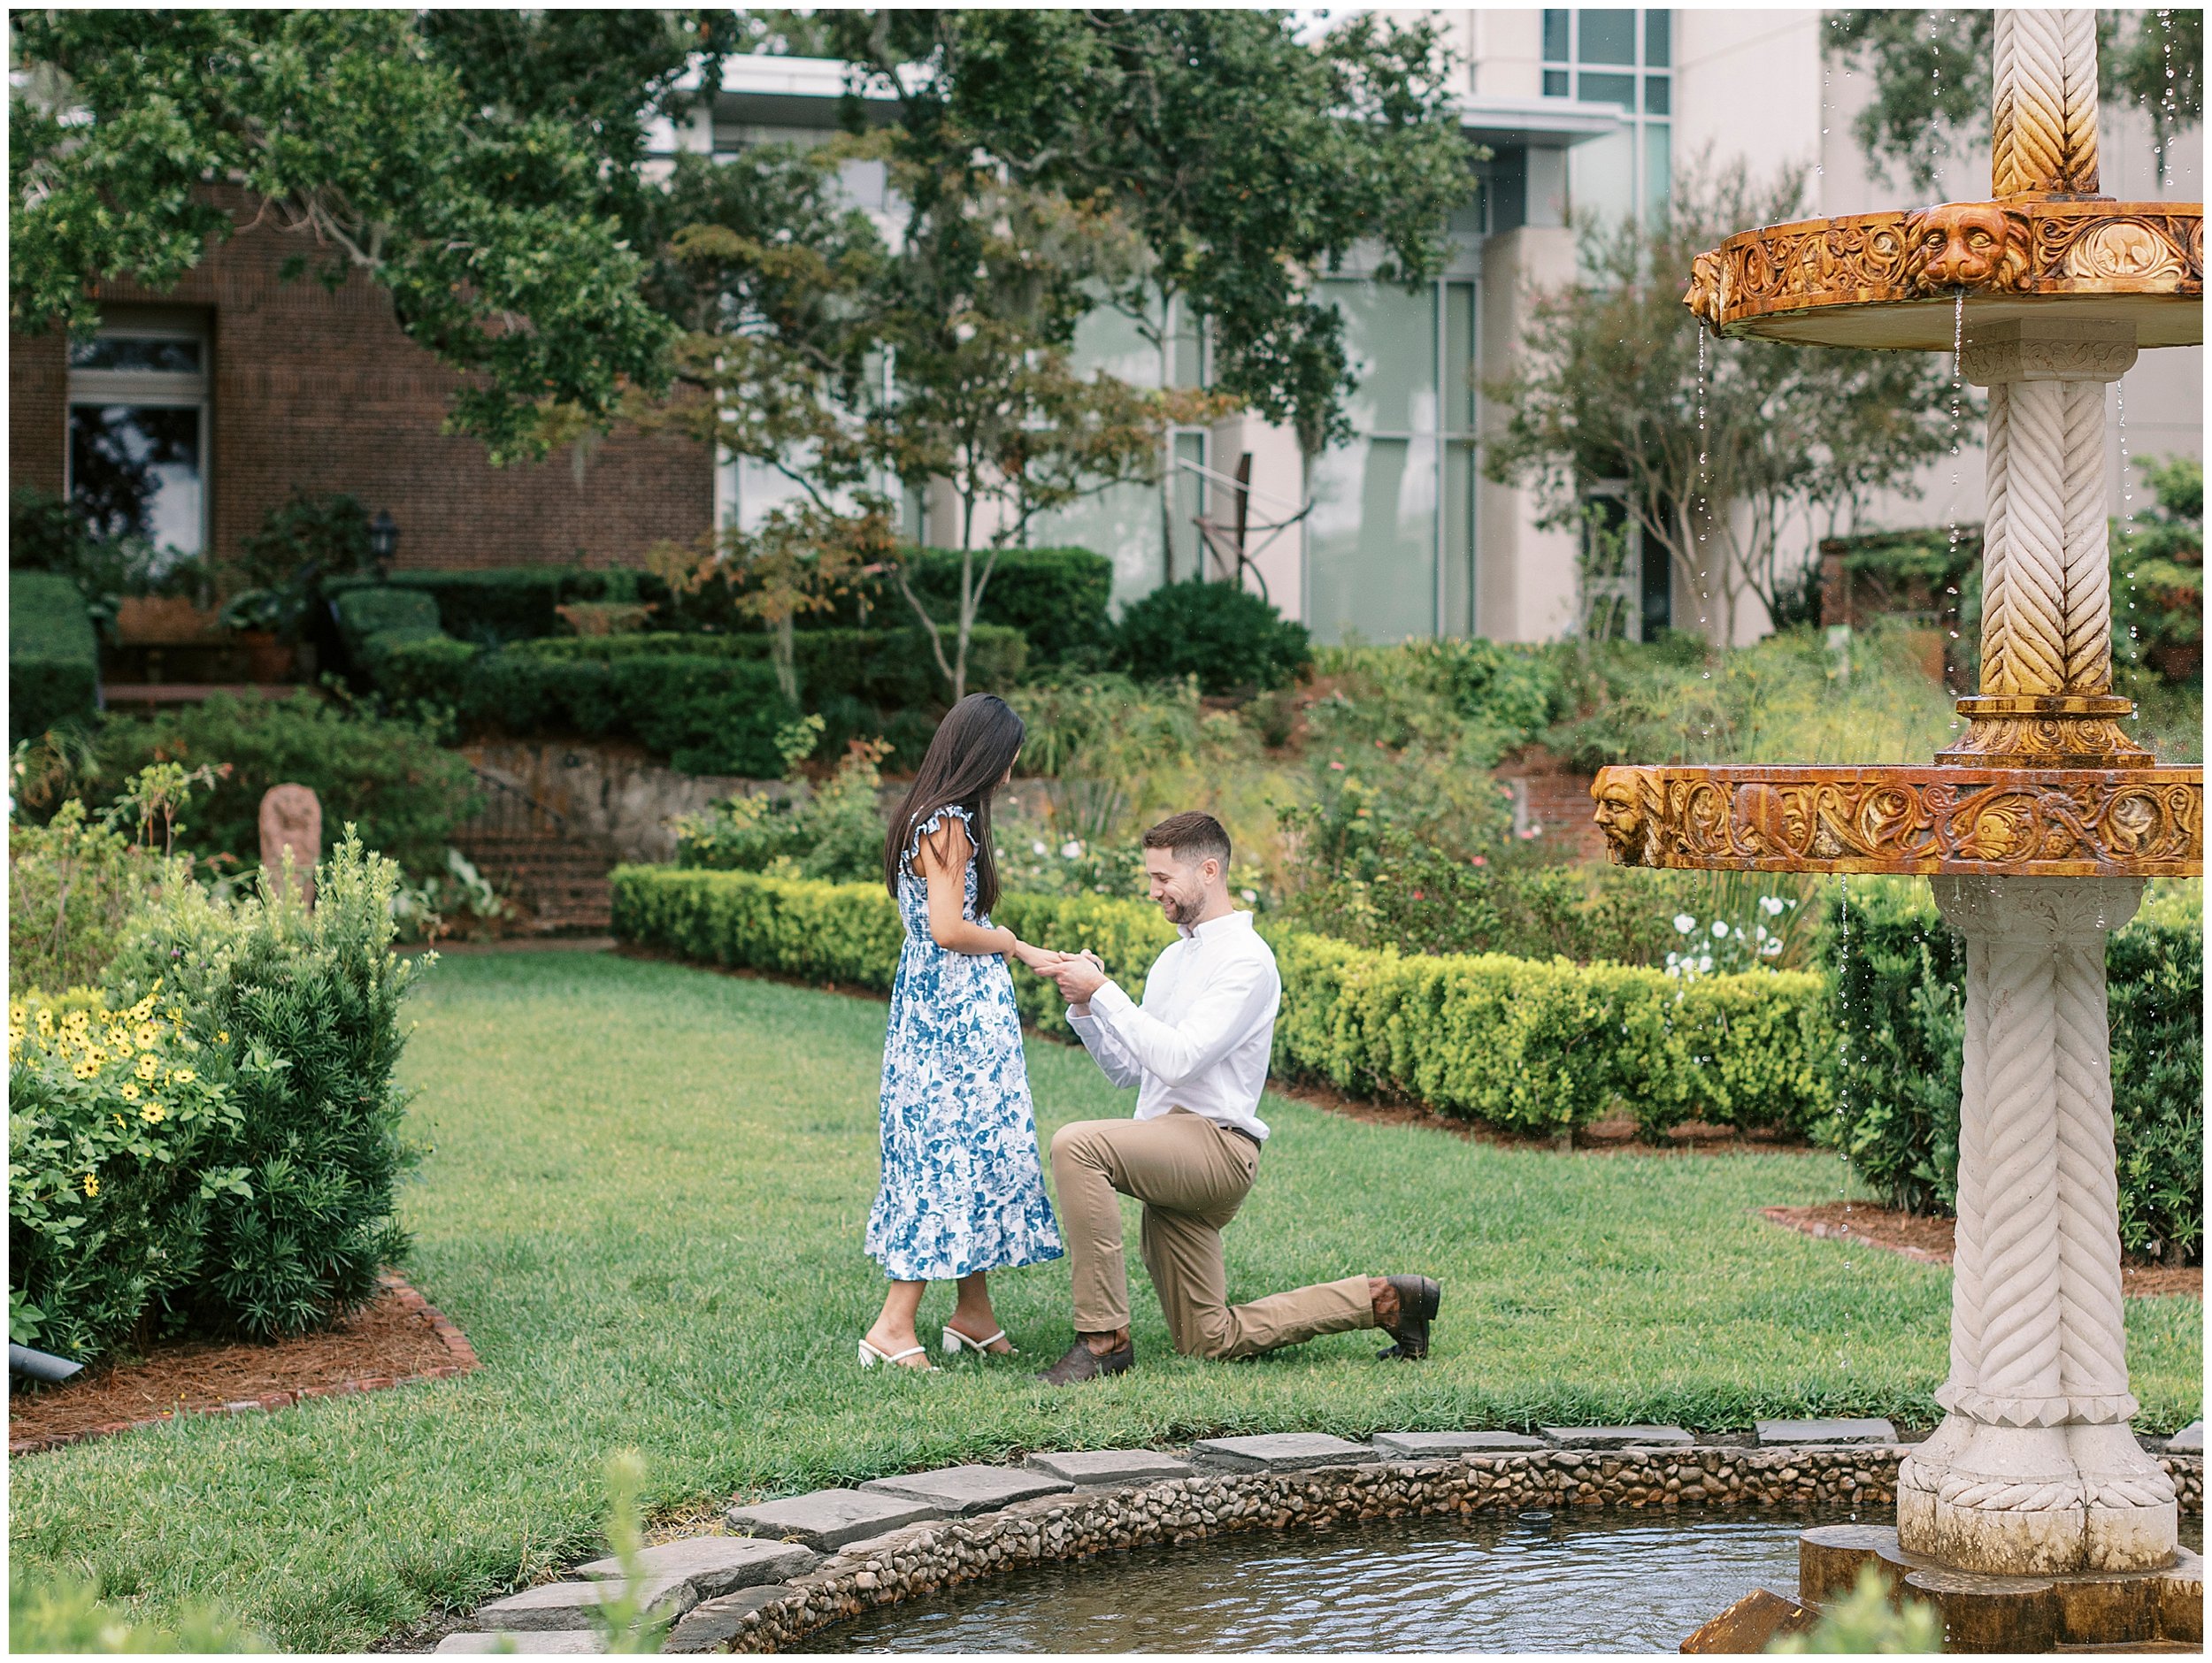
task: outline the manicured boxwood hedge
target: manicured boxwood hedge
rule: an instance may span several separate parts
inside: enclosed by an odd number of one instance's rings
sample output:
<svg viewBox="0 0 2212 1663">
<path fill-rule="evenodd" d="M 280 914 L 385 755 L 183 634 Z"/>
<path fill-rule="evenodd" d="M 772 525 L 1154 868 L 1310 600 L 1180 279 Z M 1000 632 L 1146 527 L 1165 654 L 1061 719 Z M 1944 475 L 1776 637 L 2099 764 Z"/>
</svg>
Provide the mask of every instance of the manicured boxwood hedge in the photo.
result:
<svg viewBox="0 0 2212 1663">
<path fill-rule="evenodd" d="M 96 709 L 98 693 L 98 646 L 84 602 L 75 585 L 60 573 L 39 571 L 10 571 L 10 741 L 37 735 L 62 724 L 89 721 Z"/>
<path fill-rule="evenodd" d="M 1829 1044 L 1824 985 L 1817 976 L 1770 972 L 1680 983 L 1656 970 L 1517 960 L 1499 955 L 1424 957 L 1364 949 L 1310 934 L 1270 931 L 1286 985 L 1274 1057 L 1278 1076 L 1425 1103 L 1443 1113 L 1548 1136 L 1625 1110 L 1653 1135 L 1692 1119 L 1805 1134 L 1826 1115 L 1826 1082 L 1818 1061 Z M 878 885 L 841 885 L 730 872 L 624 866 L 614 873 L 614 929 L 621 939 L 703 962 L 887 990 L 902 931 L 895 908 Z M 1172 931 L 1152 907 L 1103 899 L 1013 895 L 1003 899 L 994 917 L 1029 939 L 1095 950 L 1116 978 L 1133 990 Z M 1048 1033 L 1067 1034 L 1057 994 L 1037 978 L 1018 972 L 1015 985 L 1025 1015 Z"/>
<path fill-rule="evenodd" d="M 404 590 L 428 595 L 436 603 L 438 625 L 454 638 L 483 647 L 557 634 L 564 629 L 557 608 L 580 602 L 634 603 L 664 599 L 666 588 L 649 574 L 633 570 L 541 566 L 445 571 L 401 571 L 382 581 L 371 579 L 336 579 L 323 585 L 324 594 L 342 608 L 344 596 L 371 588 Z"/>
<path fill-rule="evenodd" d="M 1831 1045 L 1824 1060 L 1836 1110 L 1835 1137 L 1862 1177 L 1895 1204 L 1929 1212 L 1949 1212 L 1955 1204 L 1963 1031 L 1964 942 L 1946 926 L 1924 883 L 1854 878 L 1824 935 L 1843 1043 Z M 2177 1258 L 2200 1252 L 2202 1210 L 2202 937 L 2200 918 L 2188 904 L 2161 903 L 2108 939 L 2107 965 L 2122 1241 L 2131 1252 Z"/>
</svg>

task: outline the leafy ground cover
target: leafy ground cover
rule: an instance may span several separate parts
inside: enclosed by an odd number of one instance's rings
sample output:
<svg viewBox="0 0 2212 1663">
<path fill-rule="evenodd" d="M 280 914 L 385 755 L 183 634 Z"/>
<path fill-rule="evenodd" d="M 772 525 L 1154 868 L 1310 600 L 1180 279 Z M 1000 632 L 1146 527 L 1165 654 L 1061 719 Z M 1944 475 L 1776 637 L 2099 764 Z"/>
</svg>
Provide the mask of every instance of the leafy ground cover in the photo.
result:
<svg viewBox="0 0 2212 1663">
<path fill-rule="evenodd" d="M 1025 1374 L 1067 1340 L 1065 1262 L 1000 1277 L 998 1312 L 1026 1356 L 923 1377 L 856 1370 L 850 1352 L 880 1292 L 858 1238 L 874 1183 L 882 1008 L 874 1002 L 617 957 L 521 954 L 449 959 L 428 978 L 403 1071 L 421 1089 L 411 1126 L 430 1153 L 403 1201 L 415 1282 L 469 1332 L 486 1365 L 466 1379 L 325 1402 L 270 1416 L 194 1419 L 13 1462 L 11 1529 L 17 1562 L 82 1574 L 146 1619 L 211 1600 L 291 1650 L 349 1649 L 597 1552 L 607 1452 L 643 1452 L 648 1509 L 668 1511 L 1022 1450 L 1168 1442 L 1212 1432 L 1307 1428 L 1340 1431 L 1645 1419 L 1741 1429 L 1756 1414 L 1881 1413 L 1926 1424 L 1946 1358 L 1947 1271 L 1775 1229 L 1755 1208 L 1837 1199 L 1847 1184 L 1839 1159 L 1805 1153 L 1693 1157 L 1558 1156 L 1348 1120 L 1276 1098 L 1263 1109 L 1279 1134 L 1228 1245 L 1233 1293 L 1360 1271 L 1427 1268 L 1448 1288 L 1434 1357 L 1420 1368 L 1375 1364 L 1371 1335 L 1337 1336 L 1279 1356 L 1230 1366 L 1176 1360 L 1134 1266 L 1138 1373 L 1078 1392 L 1047 1393 Z M 2201 1307 L 2175 1298 L 2129 1302 L 2131 1357 L 2145 1429 L 2171 1429 L 2200 1410 Z M 1044 1126 L 1127 1109 L 1078 1052 L 1037 1041 L 1030 1066 Z"/>
</svg>

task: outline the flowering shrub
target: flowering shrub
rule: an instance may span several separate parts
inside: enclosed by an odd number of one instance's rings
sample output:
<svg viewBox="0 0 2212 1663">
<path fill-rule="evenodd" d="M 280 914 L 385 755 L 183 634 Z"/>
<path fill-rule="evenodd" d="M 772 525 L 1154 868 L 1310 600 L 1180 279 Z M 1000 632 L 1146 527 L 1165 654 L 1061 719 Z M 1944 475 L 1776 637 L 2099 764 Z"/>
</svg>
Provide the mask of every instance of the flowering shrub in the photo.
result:
<svg viewBox="0 0 2212 1663">
<path fill-rule="evenodd" d="M 204 1153 L 240 1124 L 229 1032 L 199 1039 L 181 1003 L 157 985 L 134 1004 L 115 1010 L 89 992 L 51 1000 L 29 992 L 9 1005 L 11 1284 L 11 1339 L 82 1360 L 108 1351 L 136 1328 L 150 1308 L 197 1273 L 206 1206 L 219 1194 L 243 1191 L 243 1171 L 204 1164 Z M 249 1070 L 272 1066 L 259 1052 L 242 1064 Z"/>
<path fill-rule="evenodd" d="M 891 747 L 881 740 L 854 740 L 829 781 L 802 797 L 773 799 L 763 794 L 747 794 L 715 803 L 706 814 L 680 817 L 675 823 L 678 865 L 695 869 L 762 871 L 835 881 L 862 881 L 880 871 L 886 822 L 879 806 L 881 765 Z M 795 763 L 823 729 L 818 715 L 790 725 L 779 741 L 787 763 Z"/>
</svg>

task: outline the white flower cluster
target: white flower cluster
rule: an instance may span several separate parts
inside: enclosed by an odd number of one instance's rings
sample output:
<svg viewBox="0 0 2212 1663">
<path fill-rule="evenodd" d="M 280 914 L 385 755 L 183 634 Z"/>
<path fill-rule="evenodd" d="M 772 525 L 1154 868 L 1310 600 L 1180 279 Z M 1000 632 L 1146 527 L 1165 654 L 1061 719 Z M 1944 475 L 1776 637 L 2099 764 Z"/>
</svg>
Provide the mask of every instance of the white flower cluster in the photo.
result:
<svg viewBox="0 0 2212 1663">
<path fill-rule="evenodd" d="M 1703 927 L 1693 914 L 1678 913 L 1672 921 L 1677 933 L 1686 939 L 1683 948 L 1667 953 L 1665 968 L 1670 975 L 1681 977 L 1756 968 L 1762 962 L 1778 958 L 1785 949 L 1785 937 L 1755 920 L 1748 936 L 1741 926 L 1717 917 Z M 1770 894 L 1757 898 L 1758 911 L 1767 918 L 1777 919 L 1797 904 L 1794 900 Z M 1702 939 L 1709 935 L 1710 946 Z"/>
</svg>

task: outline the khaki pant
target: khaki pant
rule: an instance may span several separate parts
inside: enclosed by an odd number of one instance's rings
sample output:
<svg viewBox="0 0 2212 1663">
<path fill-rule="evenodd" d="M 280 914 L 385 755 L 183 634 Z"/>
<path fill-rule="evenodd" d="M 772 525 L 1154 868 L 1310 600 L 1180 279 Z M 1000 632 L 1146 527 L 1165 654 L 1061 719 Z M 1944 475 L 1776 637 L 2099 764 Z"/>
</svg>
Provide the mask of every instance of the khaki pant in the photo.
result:
<svg viewBox="0 0 2212 1663">
<path fill-rule="evenodd" d="M 1082 1333 L 1110 1333 L 1127 1327 L 1129 1315 L 1118 1192 L 1143 1202 L 1141 1249 L 1178 1353 L 1220 1360 L 1252 1355 L 1326 1334 L 1376 1325 L 1365 1275 L 1273 1295 L 1236 1307 L 1227 1306 L 1221 1230 L 1235 1215 L 1254 1182 L 1259 1153 L 1256 1144 L 1205 1118 L 1179 1107 L 1152 1121 L 1104 1120 L 1071 1123 L 1054 1135 L 1050 1154 L 1061 1224 L 1071 1263 L 1075 1328 Z"/>
</svg>

